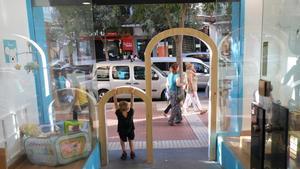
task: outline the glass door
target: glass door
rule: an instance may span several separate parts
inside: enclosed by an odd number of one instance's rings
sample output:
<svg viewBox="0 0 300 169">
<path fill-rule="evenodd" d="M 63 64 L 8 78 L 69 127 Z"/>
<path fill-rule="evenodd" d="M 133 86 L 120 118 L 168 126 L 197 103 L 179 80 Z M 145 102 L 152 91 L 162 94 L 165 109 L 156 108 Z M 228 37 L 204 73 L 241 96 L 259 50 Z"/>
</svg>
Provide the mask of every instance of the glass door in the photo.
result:
<svg viewBox="0 0 300 169">
<path fill-rule="evenodd" d="M 300 17 L 298 12 L 300 9 L 300 5 L 299 1 L 292 1 L 286 0 L 280 1 L 264 0 L 262 45 L 261 68 L 261 79 L 263 79 L 271 82 L 272 86 L 271 90 L 272 90 L 270 99 L 273 104 L 269 105 L 270 110 L 273 114 L 269 118 L 274 129 L 267 140 L 266 145 L 266 156 L 270 154 L 278 160 L 280 157 L 283 161 L 288 158 L 288 168 L 295 169 L 300 167 L 299 143 L 300 135 L 300 125 L 299 121 L 300 107 L 300 80 L 300 57 L 299 59 L 300 51 L 298 46 L 300 41 L 299 37 L 300 33 L 299 21 Z M 285 127 L 286 126 L 275 121 L 279 118 L 282 123 L 285 118 L 280 117 L 284 110 L 289 117 L 288 124 L 288 133 L 277 134 L 275 127 L 277 126 Z M 272 167 L 277 164 L 271 158 L 266 159 Z M 283 152 L 287 149 L 288 154 L 283 158 L 278 152 Z M 281 147 L 278 145 L 285 145 L 284 142 L 288 142 L 288 146 Z M 287 136 L 285 141 L 285 135 Z"/>
</svg>

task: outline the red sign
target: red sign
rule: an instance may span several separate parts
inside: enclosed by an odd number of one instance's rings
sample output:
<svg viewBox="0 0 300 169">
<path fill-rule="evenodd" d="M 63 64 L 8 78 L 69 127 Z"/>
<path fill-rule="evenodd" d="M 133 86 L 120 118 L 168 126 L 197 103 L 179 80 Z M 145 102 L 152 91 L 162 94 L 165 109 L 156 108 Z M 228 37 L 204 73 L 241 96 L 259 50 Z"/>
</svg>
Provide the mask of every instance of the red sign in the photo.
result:
<svg viewBox="0 0 300 169">
<path fill-rule="evenodd" d="M 133 51 L 133 37 L 131 36 L 127 36 L 129 37 L 123 37 L 121 38 L 122 42 L 122 50 L 125 51 Z"/>
<path fill-rule="evenodd" d="M 109 32 L 105 34 L 107 35 L 105 36 L 117 36 L 118 35 L 117 32 Z"/>
</svg>

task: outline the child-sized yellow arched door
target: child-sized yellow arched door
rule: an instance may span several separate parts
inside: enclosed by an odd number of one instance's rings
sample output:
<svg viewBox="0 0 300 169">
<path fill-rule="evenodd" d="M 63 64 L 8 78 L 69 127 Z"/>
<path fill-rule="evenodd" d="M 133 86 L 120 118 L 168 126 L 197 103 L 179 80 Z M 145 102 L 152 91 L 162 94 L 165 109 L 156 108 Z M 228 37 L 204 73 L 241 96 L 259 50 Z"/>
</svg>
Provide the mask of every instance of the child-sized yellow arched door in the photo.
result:
<svg viewBox="0 0 300 169">
<path fill-rule="evenodd" d="M 209 156 L 210 160 L 216 160 L 216 128 L 217 106 L 217 93 L 218 87 L 217 89 L 218 79 L 218 60 L 217 47 L 214 42 L 209 36 L 202 32 L 191 28 L 173 28 L 164 31 L 154 36 L 148 44 L 144 53 L 145 57 L 146 82 L 146 93 L 149 98 L 151 98 L 151 73 L 150 75 L 151 69 L 151 53 L 154 47 L 161 41 L 166 38 L 174 36 L 181 35 L 191 36 L 197 38 L 202 41 L 206 44 L 210 51 L 211 56 L 210 67 L 210 91 L 209 114 L 209 127 L 208 131 L 209 135 Z"/>
<path fill-rule="evenodd" d="M 134 89 L 133 95 L 140 98 L 145 102 L 146 108 L 146 133 L 147 155 L 147 162 L 152 164 L 153 160 L 153 146 L 152 125 L 152 99 L 151 97 L 149 98 L 144 91 L 138 88 L 129 86 L 122 86 L 113 89 L 109 91 L 103 96 L 98 104 L 99 132 L 99 137 L 101 149 L 101 164 L 104 166 L 108 164 L 108 160 L 107 141 L 107 132 L 105 112 L 105 105 L 109 100 L 110 98 L 114 96 L 117 91 L 117 94 L 131 94 L 132 89 Z"/>
</svg>

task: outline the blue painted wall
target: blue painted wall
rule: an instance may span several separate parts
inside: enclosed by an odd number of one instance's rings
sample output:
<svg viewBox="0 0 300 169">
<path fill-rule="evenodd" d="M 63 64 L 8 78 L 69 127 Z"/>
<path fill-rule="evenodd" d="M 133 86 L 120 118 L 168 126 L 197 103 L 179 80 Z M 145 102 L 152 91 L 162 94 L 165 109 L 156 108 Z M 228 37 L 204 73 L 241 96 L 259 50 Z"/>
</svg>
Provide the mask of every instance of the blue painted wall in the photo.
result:
<svg viewBox="0 0 300 169">
<path fill-rule="evenodd" d="M 241 0 L 236 2 L 232 2 L 232 38 L 233 42 L 231 46 L 232 62 L 237 71 L 237 75 L 232 82 L 232 90 L 230 91 L 230 95 L 231 99 L 229 109 L 230 107 L 230 112 L 232 116 L 230 123 L 230 127 L 229 132 L 218 133 L 217 146 L 217 161 L 226 169 L 243 169 L 243 167 L 238 159 L 234 154 L 230 148 L 223 142 L 223 137 L 232 136 L 239 136 L 242 128 L 243 104 L 243 73 L 244 51 L 244 29 L 245 7 L 245 0 Z"/>
<path fill-rule="evenodd" d="M 234 153 L 229 146 L 224 143 L 223 140 L 223 136 L 218 136 L 217 143 L 217 148 L 218 146 L 217 153 L 218 158 L 217 160 L 222 166 L 225 169 L 243 169 L 245 168 L 242 164 L 238 159 Z"/>
<path fill-rule="evenodd" d="M 41 124 L 48 124 L 49 122 L 49 118 L 48 107 L 50 103 L 52 100 L 51 92 L 51 88 L 50 84 L 51 82 L 50 77 L 49 79 L 49 83 L 50 95 L 46 97 L 45 90 L 45 86 L 43 72 L 42 63 L 41 58 L 36 49 L 32 49 L 33 55 L 33 60 L 37 62 L 40 65 L 39 70 L 35 70 L 34 72 L 34 76 L 36 88 L 37 102 L 39 114 L 39 120 Z M 47 62 L 48 64 L 48 56 L 46 40 L 46 36 L 44 18 L 43 8 L 41 7 L 32 7 L 31 0 L 26 0 L 27 10 L 28 22 L 30 34 L 30 38 L 34 41 L 42 48 L 45 53 Z M 48 76 L 49 78 L 49 66 L 47 69 Z"/>
<path fill-rule="evenodd" d="M 100 148 L 99 141 L 97 141 L 97 143 L 95 147 L 90 155 L 83 168 L 84 169 L 100 169 L 101 167 Z"/>
</svg>

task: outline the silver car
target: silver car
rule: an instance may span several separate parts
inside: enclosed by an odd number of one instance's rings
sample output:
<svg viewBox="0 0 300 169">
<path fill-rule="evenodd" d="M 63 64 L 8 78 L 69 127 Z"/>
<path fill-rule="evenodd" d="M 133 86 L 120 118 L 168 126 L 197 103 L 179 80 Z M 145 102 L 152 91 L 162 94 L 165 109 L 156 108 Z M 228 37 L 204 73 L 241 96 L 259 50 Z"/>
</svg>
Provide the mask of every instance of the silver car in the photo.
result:
<svg viewBox="0 0 300 169">
<path fill-rule="evenodd" d="M 95 63 L 93 67 L 92 76 L 92 84 L 94 93 L 100 98 L 108 91 L 116 87 L 123 86 L 127 85 L 136 87 L 145 90 L 146 86 L 145 77 L 145 62 L 139 61 L 120 60 L 118 61 L 108 61 Z M 167 75 L 162 71 L 156 67 L 152 65 L 152 97 L 156 99 L 161 99 L 166 100 L 166 87 Z M 129 98 L 129 95 L 122 95 L 119 97 L 125 98 Z"/>
<path fill-rule="evenodd" d="M 209 79 L 210 75 L 209 66 L 207 65 L 202 61 L 198 59 L 186 57 L 183 57 L 183 67 L 185 71 L 185 65 L 188 63 L 192 63 L 194 66 L 196 70 L 196 74 L 198 79 L 198 88 L 205 88 Z M 152 63 L 158 67 L 158 68 L 167 73 L 169 72 L 169 68 L 172 64 L 176 62 L 176 58 L 174 57 L 154 57 L 150 59 L 152 59 Z"/>
</svg>

